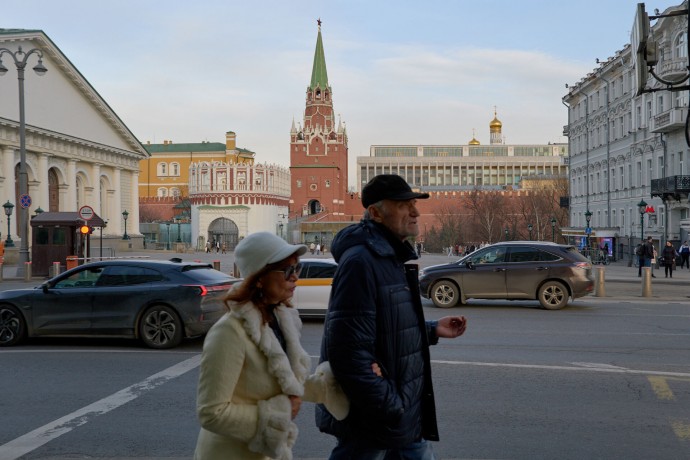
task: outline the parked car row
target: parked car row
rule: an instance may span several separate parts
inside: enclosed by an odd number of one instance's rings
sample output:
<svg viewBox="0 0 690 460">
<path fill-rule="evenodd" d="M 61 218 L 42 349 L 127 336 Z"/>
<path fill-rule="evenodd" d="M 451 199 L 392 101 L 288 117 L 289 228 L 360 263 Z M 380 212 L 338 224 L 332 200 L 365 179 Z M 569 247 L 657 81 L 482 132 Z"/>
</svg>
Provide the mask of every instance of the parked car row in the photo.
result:
<svg viewBox="0 0 690 460">
<path fill-rule="evenodd" d="M 175 347 L 185 338 L 204 335 L 225 311 L 222 299 L 229 288 L 240 280 L 213 269 L 211 265 L 174 259 L 170 261 L 140 260 L 98 261 L 77 267 L 47 281 L 35 288 L 0 292 L 0 346 L 14 345 L 26 337 L 73 336 L 125 337 L 140 339 L 146 346 L 161 349 Z M 468 299 L 538 300 L 543 308 L 552 310 L 564 308 L 569 300 L 584 296 L 593 291 L 592 264 L 572 246 L 545 242 L 526 241 L 499 243 L 482 248 L 454 262 L 422 268 L 419 274 L 421 295 L 442 309 L 465 304 Z M 303 318 L 319 318 L 325 316 L 337 264 L 333 259 L 305 258 L 293 300 Z"/>
</svg>

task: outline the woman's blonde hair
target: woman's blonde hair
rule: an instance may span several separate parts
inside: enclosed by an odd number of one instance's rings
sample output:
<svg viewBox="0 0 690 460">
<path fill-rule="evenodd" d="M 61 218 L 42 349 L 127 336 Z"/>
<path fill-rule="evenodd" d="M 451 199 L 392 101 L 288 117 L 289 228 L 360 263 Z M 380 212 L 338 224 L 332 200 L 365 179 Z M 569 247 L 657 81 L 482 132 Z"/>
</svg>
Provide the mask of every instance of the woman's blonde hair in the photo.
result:
<svg viewBox="0 0 690 460">
<path fill-rule="evenodd" d="M 225 308 L 230 312 L 230 303 L 236 303 L 240 304 L 250 302 L 260 311 L 264 323 L 269 322 L 271 318 L 269 306 L 264 297 L 262 289 L 258 285 L 260 278 L 269 272 L 278 268 L 283 261 L 267 265 L 263 269 L 242 281 L 231 289 L 224 298 Z M 280 303 L 290 308 L 294 307 L 288 298 Z"/>
</svg>

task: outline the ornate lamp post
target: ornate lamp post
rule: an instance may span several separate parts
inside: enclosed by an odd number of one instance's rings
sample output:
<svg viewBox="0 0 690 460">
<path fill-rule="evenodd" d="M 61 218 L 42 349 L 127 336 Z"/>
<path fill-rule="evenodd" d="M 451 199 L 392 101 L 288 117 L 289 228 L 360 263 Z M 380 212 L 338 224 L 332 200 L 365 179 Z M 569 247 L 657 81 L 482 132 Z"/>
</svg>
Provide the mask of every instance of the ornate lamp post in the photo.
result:
<svg viewBox="0 0 690 460">
<path fill-rule="evenodd" d="M 33 53 L 38 56 L 38 64 L 32 68 L 38 76 L 44 76 L 48 69 L 42 63 L 43 52 L 36 48 L 24 52 L 20 46 L 17 51 L 13 51 L 6 48 L 0 48 L 0 76 L 4 75 L 8 72 L 8 68 L 4 66 L 1 59 L 6 54 L 10 56 L 13 60 L 17 70 L 19 94 L 19 112 L 20 124 L 19 128 L 20 146 L 19 187 L 19 193 L 20 197 L 29 197 L 28 192 L 28 177 L 26 165 L 26 137 L 25 114 L 24 91 L 24 75 L 28 59 Z M 28 207 L 23 205 L 18 208 L 19 236 L 21 240 L 18 263 L 18 268 L 17 275 L 23 276 L 25 268 L 25 263 L 29 262 L 28 237 L 29 215 Z M 11 240 L 8 233 L 8 241 L 11 242 Z M 5 172 L 6 176 L 12 172 Z"/>
<path fill-rule="evenodd" d="M 530 223 L 529 225 L 528 223 L 529 238 L 530 242 L 532 239 L 532 235 L 533 225 Z"/>
<path fill-rule="evenodd" d="M 508 227 L 506 227 L 505 230 L 505 240 L 508 241 L 509 231 Z"/>
<path fill-rule="evenodd" d="M 7 224 L 8 228 L 7 237 L 5 243 L 5 247 L 14 247 L 14 243 L 11 238 L 10 227 L 11 216 L 13 211 L 14 205 L 8 201 L 2 205 L 4 209 L 5 214 L 7 217 Z"/>
<path fill-rule="evenodd" d="M 552 217 L 550 221 L 551 222 L 552 230 L 552 242 L 555 242 L 555 229 L 556 223 L 557 221 L 555 217 Z"/>
<path fill-rule="evenodd" d="M 647 207 L 648 203 L 646 203 L 642 198 L 641 201 L 637 204 L 640 215 L 640 235 L 641 243 L 643 243 L 644 235 L 643 236 L 644 215 L 646 212 Z"/>
<path fill-rule="evenodd" d="M 588 250 L 589 248 L 589 242 L 590 244 L 589 235 L 591 230 L 590 229 L 590 222 L 592 214 L 589 210 L 588 208 L 587 211 L 584 213 L 586 221 L 586 246 Z"/>
<path fill-rule="evenodd" d="M 283 231 L 284 225 L 282 222 L 280 223 L 279 224 L 280 237 L 283 238 Z"/>
<path fill-rule="evenodd" d="M 124 229 L 123 240 L 129 240 L 130 238 L 128 234 L 127 233 L 127 222 L 128 216 L 129 214 L 127 210 L 123 210 L 122 214 L 124 221 Z"/>
<path fill-rule="evenodd" d="M 36 218 L 38 216 L 44 212 L 40 206 L 34 211 L 35 213 Z"/>
<path fill-rule="evenodd" d="M 176 242 L 179 243 L 181 243 L 182 242 L 181 237 L 181 219 L 178 217 L 177 216 L 174 220 L 176 221 L 177 225 L 177 238 Z"/>
<path fill-rule="evenodd" d="M 166 243 L 167 250 L 169 250 L 171 249 L 170 242 L 170 222 L 166 222 L 167 230 L 167 245 Z"/>
</svg>

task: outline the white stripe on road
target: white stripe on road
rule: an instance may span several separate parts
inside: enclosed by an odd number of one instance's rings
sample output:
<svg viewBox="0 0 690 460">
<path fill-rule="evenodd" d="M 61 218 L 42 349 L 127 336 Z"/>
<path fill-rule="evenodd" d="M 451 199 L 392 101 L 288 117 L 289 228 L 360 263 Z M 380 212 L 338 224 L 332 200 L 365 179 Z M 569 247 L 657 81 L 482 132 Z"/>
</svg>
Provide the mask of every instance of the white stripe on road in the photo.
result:
<svg viewBox="0 0 690 460">
<path fill-rule="evenodd" d="M 584 367 L 585 363 L 572 363 L 575 364 L 582 364 L 583 366 L 566 366 L 544 365 L 515 364 L 501 363 L 472 362 L 454 361 L 432 360 L 432 363 L 455 365 L 467 365 L 474 366 L 497 367 L 517 368 L 526 369 L 557 370 L 608 373 L 628 374 L 643 375 L 653 375 L 679 377 L 690 377 L 690 373 L 673 372 L 629 369 L 623 368 L 604 366 L 592 366 L 591 363 Z"/>
<path fill-rule="evenodd" d="M 52 440 L 78 427 L 87 423 L 96 417 L 104 414 L 123 405 L 164 384 L 174 378 L 178 377 L 199 366 L 202 355 L 198 355 L 181 362 L 96 402 L 43 426 L 0 446 L 0 459 L 7 460 L 14 460 L 38 448 Z"/>
</svg>

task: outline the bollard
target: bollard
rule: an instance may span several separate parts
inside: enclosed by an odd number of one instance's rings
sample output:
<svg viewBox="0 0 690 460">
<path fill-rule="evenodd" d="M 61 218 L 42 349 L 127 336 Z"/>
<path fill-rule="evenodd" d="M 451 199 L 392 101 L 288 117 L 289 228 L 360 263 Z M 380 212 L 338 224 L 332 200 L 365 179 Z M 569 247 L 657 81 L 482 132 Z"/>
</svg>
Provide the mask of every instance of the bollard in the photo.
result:
<svg viewBox="0 0 690 460">
<path fill-rule="evenodd" d="M 596 273 L 595 277 L 596 281 L 595 282 L 595 297 L 606 297 L 605 282 L 605 268 L 602 266 L 598 266 L 594 268 Z"/>
<path fill-rule="evenodd" d="M 213 263 L 213 268 L 216 270 L 220 271 L 220 260 L 214 260 Z"/>
<path fill-rule="evenodd" d="M 25 262 L 25 268 L 24 277 L 24 281 L 27 282 L 31 281 L 32 275 L 31 271 L 32 267 L 31 262 Z"/>
<path fill-rule="evenodd" d="M 66 261 L 66 268 L 67 270 L 78 267 L 78 257 L 73 255 L 69 256 L 67 256 Z"/>
<path fill-rule="evenodd" d="M 53 262 L 52 266 L 52 270 L 51 277 L 55 277 L 59 275 L 61 270 L 60 263 L 61 262 Z"/>
<path fill-rule="evenodd" d="M 642 297 L 652 297 L 652 286 L 651 271 L 651 267 L 642 267 Z"/>
</svg>

